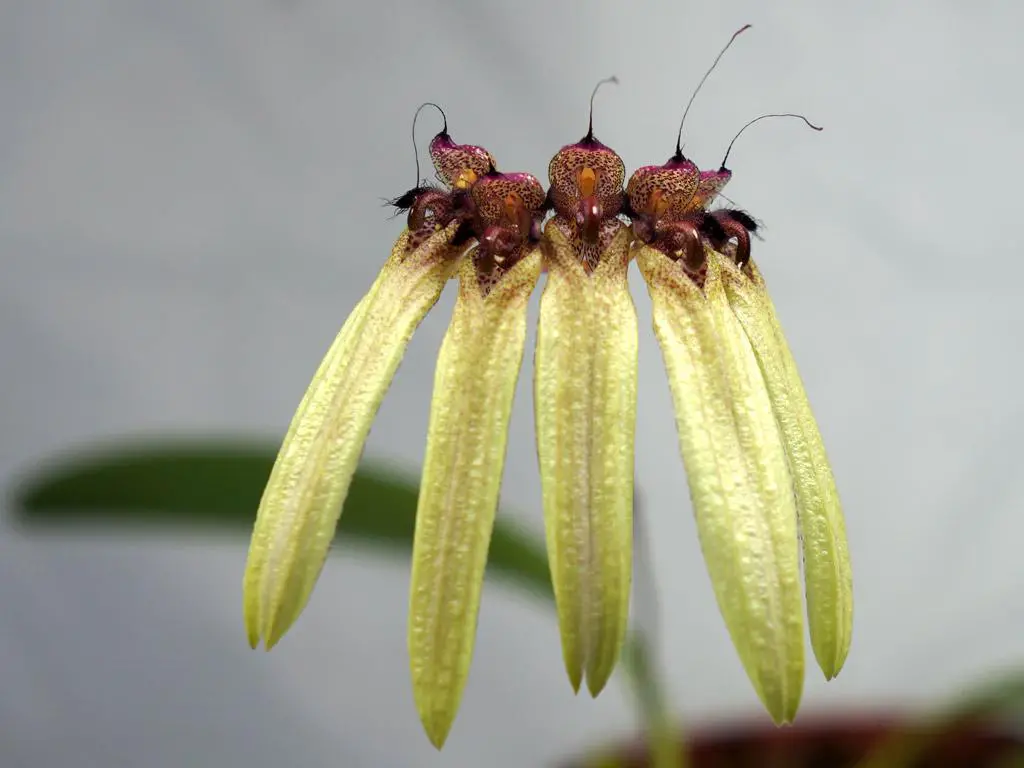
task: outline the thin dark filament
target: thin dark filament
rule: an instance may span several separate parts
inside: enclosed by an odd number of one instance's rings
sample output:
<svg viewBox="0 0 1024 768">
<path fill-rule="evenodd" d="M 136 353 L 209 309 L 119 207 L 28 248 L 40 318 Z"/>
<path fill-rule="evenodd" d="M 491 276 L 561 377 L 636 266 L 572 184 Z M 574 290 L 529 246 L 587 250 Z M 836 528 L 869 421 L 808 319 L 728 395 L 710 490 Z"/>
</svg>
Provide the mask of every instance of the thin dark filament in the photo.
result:
<svg viewBox="0 0 1024 768">
<path fill-rule="evenodd" d="M 764 119 L 772 118 L 787 117 L 796 118 L 801 120 L 808 126 L 816 131 L 820 131 L 824 128 L 812 124 L 807 118 L 802 115 L 793 113 L 775 113 L 762 115 L 750 121 L 741 128 L 733 138 L 728 147 L 720 167 L 720 171 L 726 170 L 726 162 L 733 146 L 735 142 L 745 130 L 754 124 Z"/>
<path fill-rule="evenodd" d="M 418 116 L 424 107 L 431 106 L 437 109 L 442 116 L 444 123 L 442 133 L 447 135 L 447 120 L 446 115 L 441 107 L 434 103 L 430 102 L 425 102 L 418 107 L 415 113 L 412 123 L 412 141 L 414 149 L 414 155 L 416 167 L 416 179 L 414 187 L 418 187 L 421 183 L 420 168 L 418 149 L 416 141 L 416 124 Z"/>
<path fill-rule="evenodd" d="M 588 130 L 585 140 L 589 140 L 593 139 L 593 109 L 594 99 L 598 90 L 602 85 L 607 83 L 618 84 L 619 82 L 617 77 L 613 75 L 607 78 L 600 80 L 595 86 L 592 92 L 590 99 Z"/>
<path fill-rule="evenodd" d="M 753 26 L 747 23 L 733 34 L 727 44 L 723 47 L 714 60 L 711 66 L 705 73 L 694 90 L 684 111 L 679 127 L 677 138 L 676 152 L 677 156 L 681 156 L 682 152 L 681 141 L 682 130 L 688 113 L 695 99 L 708 77 L 714 70 L 722 57 L 739 35 Z"/>
</svg>

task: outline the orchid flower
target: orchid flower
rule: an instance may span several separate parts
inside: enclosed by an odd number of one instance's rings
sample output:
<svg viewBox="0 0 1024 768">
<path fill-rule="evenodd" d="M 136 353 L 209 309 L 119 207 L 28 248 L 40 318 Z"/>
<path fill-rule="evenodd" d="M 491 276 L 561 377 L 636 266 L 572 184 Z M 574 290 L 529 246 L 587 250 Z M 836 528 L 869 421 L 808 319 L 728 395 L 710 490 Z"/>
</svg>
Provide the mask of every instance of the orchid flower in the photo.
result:
<svg viewBox="0 0 1024 768">
<path fill-rule="evenodd" d="M 351 314 L 324 358 L 288 430 L 259 507 L 244 579 L 245 622 L 250 645 L 274 646 L 303 611 L 320 573 L 370 426 L 413 333 L 451 278 L 460 283 L 453 314 L 438 356 L 414 540 L 409 610 L 408 644 L 414 699 L 428 737 L 440 749 L 457 713 L 471 664 L 483 575 L 501 486 L 511 408 L 524 352 L 528 299 L 545 271 L 534 363 L 534 404 L 545 529 L 565 667 L 574 691 L 585 681 L 594 697 L 605 687 L 623 648 L 631 590 L 638 321 L 626 276 L 634 259 L 652 297 L 654 331 L 663 353 L 700 542 L 718 604 L 742 663 L 768 713 L 779 724 L 794 719 L 804 679 L 804 609 L 801 591 L 801 553 L 812 649 L 827 679 L 838 674 L 848 653 L 852 629 L 852 582 L 843 518 L 832 472 L 801 381 L 761 273 L 749 256 L 757 221 L 739 208 L 710 208 L 732 174 L 725 166 L 704 172 L 683 155 L 680 144 L 665 165 L 640 167 L 627 181 L 623 159 L 593 136 L 593 93 L 586 136 L 558 151 L 548 166 L 549 190 L 528 173 L 501 173 L 485 148 L 454 143 L 445 126 L 429 145 L 440 186 L 417 185 L 393 202 L 408 222 L 375 282 Z"/>
</svg>

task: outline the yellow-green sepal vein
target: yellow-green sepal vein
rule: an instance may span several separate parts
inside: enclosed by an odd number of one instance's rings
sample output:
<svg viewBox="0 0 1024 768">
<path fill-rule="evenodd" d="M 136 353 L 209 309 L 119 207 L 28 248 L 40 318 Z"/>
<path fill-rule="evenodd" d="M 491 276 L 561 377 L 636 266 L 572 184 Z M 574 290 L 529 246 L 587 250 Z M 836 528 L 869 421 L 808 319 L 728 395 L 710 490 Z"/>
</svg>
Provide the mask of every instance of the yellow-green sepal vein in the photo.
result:
<svg viewBox="0 0 1024 768">
<path fill-rule="evenodd" d="M 559 617 L 565 668 L 575 691 L 585 675 L 592 696 L 601 692 L 618 660 L 628 622 L 633 536 L 632 519 L 637 368 L 637 317 L 628 286 L 629 230 L 620 229 L 601 256 L 595 271 L 589 275 L 559 228 L 552 221 L 546 228 L 545 256 L 548 278 L 541 298 L 535 361 L 535 400 L 536 432 L 549 560 Z"/>
<path fill-rule="evenodd" d="M 485 295 L 471 260 L 466 258 L 460 270 L 460 288 L 453 315 L 438 357 L 414 539 L 408 636 L 411 674 L 415 702 L 427 735 L 436 747 L 442 747 L 459 707 L 472 656 L 481 588 L 502 478 L 510 413 L 523 355 L 528 300 L 540 275 L 541 255 L 536 248 L 520 260 Z"/>
<path fill-rule="evenodd" d="M 808 620 L 812 647 L 817 661 L 827 679 L 835 678 L 845 662 L 852 638 L 853 610 L 852 574 L 842 509 L 831 467 L 799 373 L 763 279 L 755 264 L 750 261 L 742 270 L 731 262 L 723 259 L 722 274 L 730 303 L 753 349 L 765 381 L 786 450 L 793 479 L 803 544 Z"/>
<path fill-rule="evenodd" d="M 701 545 L 722 615 L 745 669 L 766 709 L 776 722 L 791 722 L 799 705 L 803 683 L 803 628 L 796 518 L 781 442 L 753 353 L 727 303 L 716 263 L 710 260 L 703 293 L 676 263 L 656 250 L 640 244 L 634 254 L 651 294 L 655 333 L 662 349 L 675 408 L 677 428 Z"/>
<path fill-rule="evenodd" d="M 372 286 L 347 319 L 319 367 L 292 420 L 260 502 L 247 561 L 243 587 L 244 616 L 249 643 L 254 648 L 261 639 L 269 650 L 297 619 L 308 600 L 323 565 L 342 510 L 343 503 L 372 422 L 416 327 L 436 302 L 459 261 L 459 252 L 450 246 L 457 226 L 453 224 L 408 253 L 409 232 L 403 232 Z"/>
</svg>

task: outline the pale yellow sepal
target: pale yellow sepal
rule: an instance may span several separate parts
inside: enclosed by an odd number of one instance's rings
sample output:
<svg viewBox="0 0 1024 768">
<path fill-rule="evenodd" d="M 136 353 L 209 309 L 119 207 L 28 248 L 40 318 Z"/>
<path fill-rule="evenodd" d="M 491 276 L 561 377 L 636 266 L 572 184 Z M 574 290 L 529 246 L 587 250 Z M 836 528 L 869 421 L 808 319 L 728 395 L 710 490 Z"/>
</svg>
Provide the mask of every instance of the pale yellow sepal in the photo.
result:
<svg viewBox="0 0 1024 768">
<path fill-rule="evenodd" d="M 296 412 L 276 460 L 259 507 L 244 576 L 244 615 L 249 644 L 255 648 L 261 638 L 269 650 L 296 620 L 306 604 L 323 565 L 352 479 L 374 416 L 400 362 L 412 333 L 438 298 L 459 261 L 459 252 L 450 246 L 457 226 L 438 232 L 417 249 L 407 253 L 408 231 L 402 234 L 372 287 L 349 316 L 322 362 Z"/>
<path fill-rule="evenodd" d="M 716 261 L 710 261 L 703 293 L 679 267 L 657 250 L 641 245 L 635 249 L 635 257 L 651 293 L 655 332 L 661 346 L 673 395 L 680 446 L 686 468 L 701 546 L 722 615 L 744 667 L 766 709 L 777 723 L 791 722 L 799 705 L 804 677 L 803 614 L 800 587 L 796 514 L 783 450 L 766 391 L 753 352 L 727 302 Z"/>
<path fill-rule="evenodd" d="M 595 271 L 589 275 L 554 222 L 547 224 L 545 251 L 547 281 L 541 299 L 535 361 L 535 404 L 537 449 L 539 458 L 548 553 L 559 618 L 565 667 L 574 690 L 578 689 L 584 674 L 591 694 L 596 696 L 604 687 L 619 658 L 628 622 L 632 561 L 632 519 L 637 368 L 637 317 L 627 283 L 630 232 L 623 227 L 602 254 Z"/>
<path fill-rule="evenodd" d="M 801 379 L 762 277 L 752 261 L 742 271 L 729 260 L 722 259 L 722 273 L 730 303 L 754 351 L 764 378 L 787 453 L 795 490 L 803 545 L 808 617 L 812 647 L 817 661 L 827 679 L 835 677 L 843 666 L 851 644 L 853 615 L 852 573 L 842 510 L 830 464 Z"/>
<path fill-rule="evenodd" d="M 470 259 L 465 260 L 459 274 L 460 288 L 453 316 L 438 357 L 414 539 L 408 641 L 414 699 L 428 737 L 438 749 L 443 745 L 458 709 L 471 662 L 482 583 L 503 471 L 510 413 L 523 354 L 527 304 L 540 274 L 541 256 L 536 248 L 510 269 L 485 296 Z"/>
</svg>

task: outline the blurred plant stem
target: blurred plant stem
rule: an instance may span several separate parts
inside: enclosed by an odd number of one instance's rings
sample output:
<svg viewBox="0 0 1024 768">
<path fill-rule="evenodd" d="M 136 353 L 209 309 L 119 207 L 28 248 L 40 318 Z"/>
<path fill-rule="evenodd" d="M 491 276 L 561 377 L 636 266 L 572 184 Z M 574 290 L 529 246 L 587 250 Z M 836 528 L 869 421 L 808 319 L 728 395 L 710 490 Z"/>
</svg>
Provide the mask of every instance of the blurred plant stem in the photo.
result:
<svg viewBox="0 0 1024 768">
<path fill-rule="evenodd" d="M 654 668 L 652 651 L 648 639 L 641 630 L 632 630 L 623 651 L 622 664 L 637 701 L 642 721 L 645 725 L 650 748 L 652 768 L 686 768 L 688 761 L 682 748 L 680 728 L 671 715 L 664 692 L 658 682 L 660 676 Z"/>
<path fill-rule="evenodd" d="M 639 483 L 635 482 L 633 525 L 634 539 L 633 624 L 624 649 L 621 662 L 637 701 L 641 722 L 645 725 L 650 754 L 650 763 L 653 768 L 683 768 L 687 762 L 678 725 L 673 720 L 668 703 L 668 698 L 660 683 L 664 678 L 659 667 L 656 646 L 660 621 L 659 593 L 651 548 L 652 539 L 648 527 L 648 518 Z"/>
</svg>

